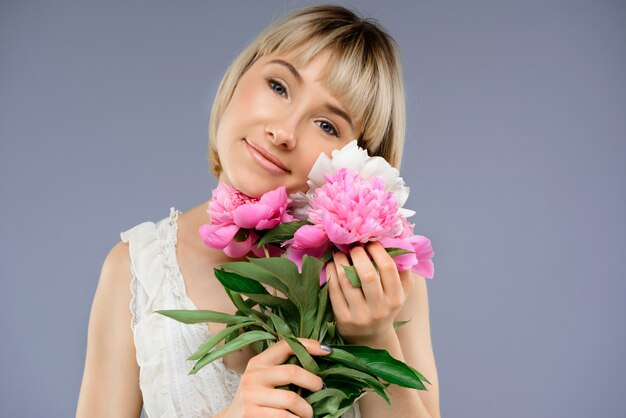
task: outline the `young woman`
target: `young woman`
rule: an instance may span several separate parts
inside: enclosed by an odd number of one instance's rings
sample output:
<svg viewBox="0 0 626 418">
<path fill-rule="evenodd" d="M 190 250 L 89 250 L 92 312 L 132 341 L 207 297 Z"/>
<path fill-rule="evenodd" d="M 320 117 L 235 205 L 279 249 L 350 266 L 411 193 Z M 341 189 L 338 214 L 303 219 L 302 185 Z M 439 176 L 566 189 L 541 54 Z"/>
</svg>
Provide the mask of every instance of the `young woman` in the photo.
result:
<svg viewBox="0 0 626 418">
<path fill-rule="evenodd" d="M 185 359 L 209 336 L 220 330 L 220 324 L 185 325 L 152 312 L 161 309 L 207 309 L 234 313 L 234 308 L 212 273 L 215 267 L 230 260 L 223 252 L 206 247 L 197 233 L 200 226 L 208 222 L 206 202 L 184 213 L 172 210 L 169 217 L 157 223 L 143 223 L 122 234 L 122 239 L 106 258 L 94 299 L 89 325 L 86 362 L 77 411 L 77 417 L 139 417 L 143 405 L 148 417 L 312 417 L 311 407 L 295 393 L 275 388 L 290 382 L 313 391 L 322 389 L 322 379 L 296 366 L 283 364 L 292 351 L 281 341 L 259 355 L 247 348 L 208 365 L 194 376 L 186 375 L 194 363 Z M 401 159 L 405 121 L 403 83 L 395 43 L 375 22 L 364 20 L 340 6 L 319 6 L 296 11 L 268 28 L 234 61 L 222 80 L 213 107 L 209 129 L 210 159 L 219 182 L 226 182 L 250 196 L 257 196 L 283 185 L 289 193 L 306 190 L 307 175 L 319 153 L 329 154 L 354 139 L 372 155 L 381 155 L 397 168 Z M 421 371 L 432 382 L 426 393 L 390 386 L 391 410 L 377 394 L 366 395 L 346 416 L 369 418 L 392 417 L 439 417 L 438 382 L 430 337 L 427 292 L 424 278 L 407 271 L 400 272 L 379 243 L 352 249 L 349 257 L 337 252 L 327 269 L 330 296 L 340 332 L 348 342 L 382 348 Z M 352 288 L 340 266 L 353 264 L 363 281 L 363 288 Z M 325 356 L 329 349 L 312 340 L 301 340 L 312 355 Z M 407 325 L 394 332 L 393 321 L 411 319 Z M 371 260 L 375 261 L 381 272 L 378 278 Z"/>
</svg>

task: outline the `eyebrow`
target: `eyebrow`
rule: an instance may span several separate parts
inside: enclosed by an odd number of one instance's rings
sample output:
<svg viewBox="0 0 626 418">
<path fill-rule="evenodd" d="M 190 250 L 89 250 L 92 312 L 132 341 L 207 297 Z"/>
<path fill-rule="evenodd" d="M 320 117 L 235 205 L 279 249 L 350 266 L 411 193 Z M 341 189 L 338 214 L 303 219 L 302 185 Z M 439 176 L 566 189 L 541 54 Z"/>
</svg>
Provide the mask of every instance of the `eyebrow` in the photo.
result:
<svg viewBox="0 0 626 418">
<path fill-rule="evenodd" d="M 285 66 L 292 74 L 295 77 L 299 84 L 303 84 L 303 80 L 300 74 L 294 66 L 290 63 L 284 60 L 280 59 L 274 59 L 270 61 L 266 64 L 277 64 Z"/>
<path fill-rule="evenodd" d="M 294 66 L 290 63 L 284 60 L 280 59 L 273 59 L 266 64 L 278 64 L 283 66 L 287 68 L 291 73 L 299 84 L 303 84 L 303 78 Z M 329 111 L 346 120 L 352 129 L 354 129 L 351 117 L 344 111 L 340 108 L 336 106 L 326 103 L 325 108 Z"/>
<path fill-rule="evenodd" d="M 354 129 L 351 118 L 350 117 L 346 112 L 339 108 L 333 105 L 327 103 L 325 106 L 327 110 L 346 120 L 352 129 Z"/>
</svg>

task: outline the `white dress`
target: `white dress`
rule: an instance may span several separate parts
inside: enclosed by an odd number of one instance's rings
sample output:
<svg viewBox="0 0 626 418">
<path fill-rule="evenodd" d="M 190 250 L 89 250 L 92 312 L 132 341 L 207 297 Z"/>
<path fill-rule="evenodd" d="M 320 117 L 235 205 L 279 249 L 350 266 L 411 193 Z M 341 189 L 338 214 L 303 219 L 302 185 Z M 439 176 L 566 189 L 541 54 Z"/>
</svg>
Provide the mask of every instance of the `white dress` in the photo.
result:
<svg viewBox="0 0 626 418">
<path fill-rule="evenodd" d="M 132 278 L 130 287 L 131 297 L 131 323 L 136 351 L 136 359 L 140 369 L 140 388 L 142 393 L 144 413 L 150 418 L 203 418 L 212 417 L 222 411 L 232 400 L 238 387 L 241 375 L 225 366 L 221 360 L 214 361 L 193 375 L 188 375 L 196 361 L 186 360 L 211 334 L 205 324 L 184 324 L 154 312 L 163 309 L 180 309 L 193 310 L 198 309 L 188 297 L 176 256 L 177 226 L 178 212 L 172 208 L 169 217 L 156 223 L 148 222 L 140 224 L 120 234 L 122 241 L 129 244 Z M 357 405 L 342 416 L 346 418 L 360 418 Z"/>
</svg>

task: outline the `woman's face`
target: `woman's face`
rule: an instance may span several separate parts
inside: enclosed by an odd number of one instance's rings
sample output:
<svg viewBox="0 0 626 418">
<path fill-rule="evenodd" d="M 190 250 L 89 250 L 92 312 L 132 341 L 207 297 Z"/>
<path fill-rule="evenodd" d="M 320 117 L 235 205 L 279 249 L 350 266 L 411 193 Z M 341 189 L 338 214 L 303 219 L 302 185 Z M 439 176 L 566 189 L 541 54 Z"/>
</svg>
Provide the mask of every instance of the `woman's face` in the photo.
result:
<svg viewBox="0 0 626 418">
<path fill-rule="evenodd" d="M 228 183 L 250 196 L 257 197 L 280 186 L 285 186 L 288 193 L 307 190 L 307 176 L 317 158 L 322 152 L 330 156 L 333 150 L 340 148 L 359 136 L 358 121 L 346 112 L 339 98 L 333 95 L 320 81 L 321 73 L 328 58 L 328 53 L 322 51 L 305 66 L 296 68 L 289 56 L 270 55 L 259 58 L 241 77 L 218 125 L 215 145 L 223 168 L 219 181 Z"/>
</svg>

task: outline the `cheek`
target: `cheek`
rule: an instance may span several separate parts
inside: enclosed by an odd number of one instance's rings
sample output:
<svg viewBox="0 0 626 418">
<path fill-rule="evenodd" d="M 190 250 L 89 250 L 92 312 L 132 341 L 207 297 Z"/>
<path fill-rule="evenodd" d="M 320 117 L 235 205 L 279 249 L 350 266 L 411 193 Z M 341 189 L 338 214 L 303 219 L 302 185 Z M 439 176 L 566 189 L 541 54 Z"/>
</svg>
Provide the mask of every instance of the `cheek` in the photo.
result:
<svg viewBox="0 0 626 418">
<path fill-rule="evenodd" d="M 330 158 L 333 150 L 341 148 L 340 146 L 324 145 L 323 146 L 311 147 L 305 151 L 300 159 L 302 162 L 302 169 L 301 173 L 302 183 L 306 184 L 306 182 L 308 175 L 321 153 L 323 153 Z"/>
</svg>

